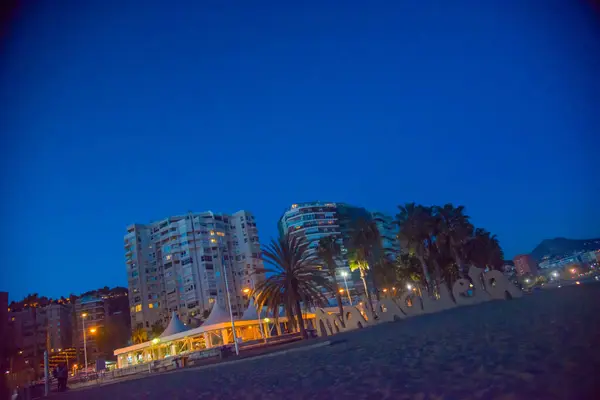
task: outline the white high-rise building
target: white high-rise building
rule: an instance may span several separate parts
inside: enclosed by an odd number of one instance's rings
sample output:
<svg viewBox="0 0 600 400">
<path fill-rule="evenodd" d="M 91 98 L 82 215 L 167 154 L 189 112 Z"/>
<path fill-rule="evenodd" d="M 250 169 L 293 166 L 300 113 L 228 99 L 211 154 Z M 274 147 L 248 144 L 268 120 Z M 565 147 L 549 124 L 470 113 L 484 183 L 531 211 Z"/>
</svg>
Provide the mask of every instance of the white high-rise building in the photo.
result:
<svg viewBox="0 0 600 400">
<path fill-rule="evenodd" d="M 254 216 L 246 211 L 240 211 L 231 215 L 209 212 L 176 215 L 147 225 L 135 224 L 128 227 L 124 245 L 127 270 L 132 330 L 139 328 L 151 329 L 154 323 L 159 322 L 165 327 L 169 320 L 171 312 L 175 311 L 183 322 L 189 324 L 206 316 L 215 302 L 224 308 L 228 308 L 225 278 L 227 277 L 233 315 L 241 317 L 247 305 L 243 290 L 247 288 L 251 289 L 264 279 L 264 274 L 254 272 L 263 268 L 258 233 Z"/>
<path fill-rule="evenodd" d="M 321 238 L 332 236 L 336 238 L 341 250 L 339 265 L 336 271 L 336 280 L 341 288 L 345 290 L 346 284 L 352 296 L 356 296 L 362 289 L 362 285 L 355 284 L 358 279 L 358 272 L 352 274 L 349 268 L 347 256 L 350 240 L 354 226 L 361 219 L 368 220 L 372 217 L 366 209 L 349 205 L 345 203 L 321 202 L 320 201 L 293 204 L 285 210 L 278 223 L 280 235 L 288 235 L 306 240 L 308 244 L 308 255 L 317 258 L 317 249 Z M 347 299 L 347 294 L 343 296 L 343 302 Z"/>
</svg>

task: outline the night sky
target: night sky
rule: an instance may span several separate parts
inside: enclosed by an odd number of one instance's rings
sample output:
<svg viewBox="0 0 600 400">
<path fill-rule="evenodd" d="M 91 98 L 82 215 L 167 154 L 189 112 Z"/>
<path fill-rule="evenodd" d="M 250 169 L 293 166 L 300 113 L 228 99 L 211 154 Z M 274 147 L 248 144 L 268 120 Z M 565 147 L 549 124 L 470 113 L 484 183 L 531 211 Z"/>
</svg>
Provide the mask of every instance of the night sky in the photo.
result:
<svg viewBox="0 0 600 400">
<path fill-rule="evenodd" d="M 277 233 L 276 222 L 291 203 L 315 200 L 341 201 L 396 214 L 396 205 L 413 201 L 429 204 L 464 204 L 474 223 L 497 234 L 508 258 L 530 250 L 543 239 L 557 237 L 582 238 L 600 236 L 600 164 L 600 21 L 586 3 L 569 0 L 527 0 L 343 2 L 304 1 L 293 6 L 284 1 L 189 1 L 175 7 L 144 2 L 39 1 L 18 10 L 0 48 L 0 113 L 3 224 L 0 290 L 8 290 L 12 300 L 33 292 L 55 297 L 105 286 L 127 285 L 122 239 L 128 224 L 143 223 L 190 211 L 228 212 L 247 209 L 255 213 L 263 243 Z"/>
</svg>

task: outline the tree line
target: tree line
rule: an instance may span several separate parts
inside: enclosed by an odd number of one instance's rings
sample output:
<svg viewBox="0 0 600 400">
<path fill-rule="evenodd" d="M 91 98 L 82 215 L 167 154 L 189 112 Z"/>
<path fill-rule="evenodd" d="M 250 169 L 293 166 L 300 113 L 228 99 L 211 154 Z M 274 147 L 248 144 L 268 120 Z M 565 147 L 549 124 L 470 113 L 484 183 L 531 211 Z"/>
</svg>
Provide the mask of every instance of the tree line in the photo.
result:
<svg viewBox="0 0 600 400">
<path fill-rule="evenodd" d="M 315 256 L 309 249 L 309 243 L 304 238 L 286 234 L 270 242 L 262 251 L 266 267 L 257 273 L 267 273 L 267 279 L 258 285 L 253 294 L 257 306 L 261 309 L 265 307 L 277 321 L 282 307 L 285 311 L 290 329 L 299 331 L 303 337 L 307 337 L 302 315 L 303 309 L 328 305 L 328 297 L 335 297 L 341 315 L 343 315 L 343 305 L 337 278 L 337 270 L 344 265 L 342 246 L 347 247 L 347 259 L 350 269 L 357 272 L 362 282 L 368 306 L 374 311 L 372 295 L 379 299 L 381 293 L 395 286 L 404 287 L 409 281 L 419 286 L 428 295 L 437 295 L 442 284 L 450 286 L 455 280 L 462 277 L 467 278 L 468 266 L 473 265 L 483 269 L 502 269 L 504 256 L 497 237 L 484 229 L 475 227 L 465 212 L 465 207 L 448 204 L 441 206 L 426 206 L 414 203 L 400 205 L 395 220 L 400 249 L 396 257 L 391 257 L 382 244 L 382 237 L 374 220 L 359 220 L 351 227 L 349 237 L 343 238 L 332 235 L 320 238 Z"/>
</svg>

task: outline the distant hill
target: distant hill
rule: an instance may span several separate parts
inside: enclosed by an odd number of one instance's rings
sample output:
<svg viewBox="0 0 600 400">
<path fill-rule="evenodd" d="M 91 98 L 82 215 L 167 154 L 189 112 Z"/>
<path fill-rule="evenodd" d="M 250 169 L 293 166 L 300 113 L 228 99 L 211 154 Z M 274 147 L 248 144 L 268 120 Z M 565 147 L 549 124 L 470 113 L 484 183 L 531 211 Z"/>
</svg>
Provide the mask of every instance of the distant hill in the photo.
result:
<svg viewBox="0 0 600 400">
<path fill-rule="evenodd" d="M 531 255 L 535 260 L 540 261 L 547 257 L 551 258 L 569 255 L 575 252 L 582 251 L 590 251 L 600 249 L 600 238 L 578 240 L 562 238 L 556 238 L 554 239 L 547 239 L 542 241 L 531 253 Z"/>
</svg>

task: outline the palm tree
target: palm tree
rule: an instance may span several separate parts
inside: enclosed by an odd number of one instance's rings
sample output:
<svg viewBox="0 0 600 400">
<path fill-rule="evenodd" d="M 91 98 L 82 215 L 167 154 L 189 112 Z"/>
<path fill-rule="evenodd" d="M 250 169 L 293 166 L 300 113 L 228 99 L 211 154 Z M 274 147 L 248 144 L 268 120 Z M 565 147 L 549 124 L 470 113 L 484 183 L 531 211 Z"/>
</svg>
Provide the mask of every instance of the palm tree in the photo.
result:
<svg viewBox="0 0 600 400">
<path fill-rule="evenodd" d="M 159 336 L 163 333 L 165 329 L 161 320 L 158 320 L 154 322 L 151 327 L 151 334 L 153 338 L 155 338 Z"/>
<path fill-rule="evenodd" d="M 331 282 L 333 292 L 334 292 L 338 306 L 340 315 L 343 322 L 343 308 L 342 301 L 336 276 L 337 266 L 337 260 L 339 259 L 341 252 L 341 247 L 337 239 L 338 238 L 333 235 L 321 238 L 318 243 L 317 252 L 318 256 L 327 268 Z"/>
<path fill-rule="evenodd" d="M 373 302 L 368 287 L 366 280 L 366 275 L 369 269 L 369 265 L 364 254 L 364 250 L 361 248 L 352 249 L 348 254 L 349 265 L 352 272 L 358 270 L 360 274 L 360 277 L 363 283 L 370 311 L 374 314 Z"/>
<path fill-rule="evenodd" d="M 399 232 L 398 236 L 402 243 L 404 248 L 408 250 L 408 254 L 414 255 L 420 262 L 426 284 L 430 289 L 432 283 L 426 258 L 428 254 L 427 243 L 429 239 L 429 233 L 430 229 L 427 226 L 429 222 L 429 215 L 427 209 L 421 205 L 417 205 L 414 203 L 408 203 L 403 206 L 398 206 L 399 212 L 396 217 L 396 222 L 399 226 Z"/>
<path fill-rule="evenodd" d="M 436 214 L 438 215 L 440 223 L 440 238 L 448 247 L 461 274 L 464 275 L 467 273 L 465 262 L 465 246 L 472 236 L 474 228 L 469 221 L 469 217 L 464 212 L 465 207 L 461 206 L 455 207 L 451 204 L 447 204 L 442 207 L 435 207 Z"/>
<path fill-rule="evenodd" d="M 383 257 L 383 252 L 380 233 L 375 222 L 363 219 L 359 219 L 355 225 L 351 238 L 350 247 L 355 250 L 360 250 L 365 261 L 371 269 L 379 268 L 381 266 L 379 262 Z M 373 288 L 379 300 L 379 294 L 376 280 L 374 276 L 376 274 L 371 274 Z M 362 269 L 361 269 L 361 271 L 367 271 Z"/>
<path fill-rule="evenodd" d="M 410 283 L 416 283 L 420 285 L 424 283 L 424 279 L 420 261 L 418 259 L 416 256 L 408 254 L 401 254 L 397 257 L 396 264 L 396 278 L 399 283 L 403 285 Z"/>
<path fill-rule="evenodd" d="M 279 307 L 282 302 L 287 312 L 288 321 L 292 321 L 295 312 L 300 332 L 303 338 L 307 338 L 302 315 L 301 301 L 307 307 L 317 305 L 322 306 L 327 302 L 320 288 L 330 288 L 326 272 L 313 262 L 314 258 L 307 252 L 308 244 L 305 240 L 285 235 L 276 240 L 272 240 L 270 244 L 263 249 L 263 258 L 272 268 L 257 270 L 258 273 L 267 273 L 270 277 L 258 284 L 253 294 L 259 310 L 266 305 L 268 310 L 272 311 L 273 315 L 277 317 Z"/>
<path fill-rule="evenodd" d="M 147 333 L 145 329 L 141 327 L 137 327 L 132 333 L 132 341 L 135 345 L 136 344 L 142 343 L 148 341 L 148 337 Z"/>
<path fill-rule="evenodd" d="M 480 268 L 501 269 L 503 264 L 504 254 L 500 246 L 497 236 L 492 234 L 483 228 L 476 228 L 474 235 L 466 245 L 469 260 L 475 265 Z"/>
</svg>

